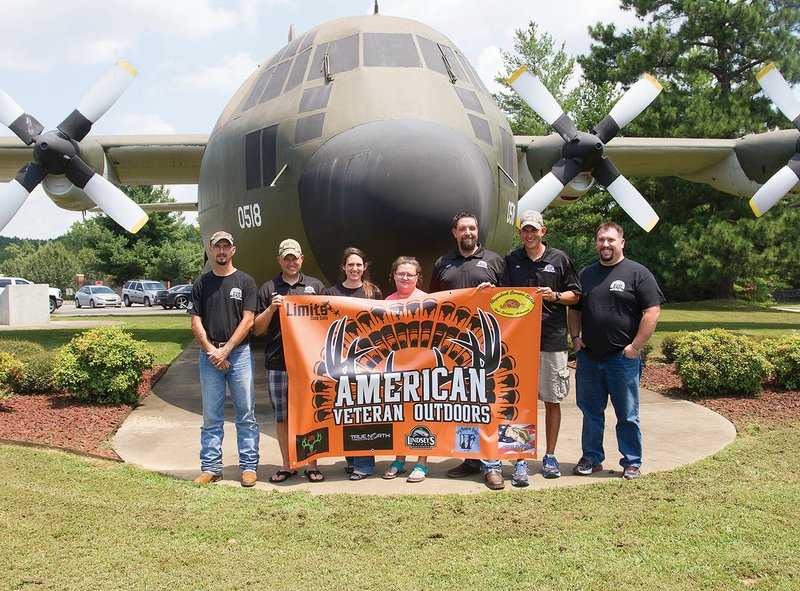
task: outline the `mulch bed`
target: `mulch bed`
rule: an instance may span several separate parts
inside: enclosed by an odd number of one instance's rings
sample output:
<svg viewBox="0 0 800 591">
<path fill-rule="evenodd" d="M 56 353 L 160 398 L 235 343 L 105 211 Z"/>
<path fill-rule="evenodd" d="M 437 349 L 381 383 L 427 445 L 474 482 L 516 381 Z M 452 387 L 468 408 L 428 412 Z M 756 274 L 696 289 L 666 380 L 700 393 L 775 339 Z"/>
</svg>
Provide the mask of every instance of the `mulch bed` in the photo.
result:
<svg viewBox="0 0 800 591">
<path fill-rule="evenodd" d="M 38 444 L 66 449 L 115 460 L 120 459 L 110 446 L 110 439 L 134 407 L 127 404 L 97 404 L 84 402 L 69 394 L 55 393 L 35 395 L 13 395 L 0 403 L 0 440 Z M 145 372 L 138 390 L 140 400 L 151 392 L 151 388 L 168 368 L 162 364 Z"/>
<path fill-rule="evenodd" d="M 110 446 L 111 438 L 133 407 L 125 404 L 110 405 L 85 403 L 68 394 L 47 394 L 43 395 L 14 395 L 0 403 L 0 440 L 38 444 L 66 449 L 110 459 L 120 460 Z M 777 390 L 767 385 L 759 397 L 745 398 L 727 396 L 696 398 L 688 396 L 681 388 L 680 380 L 671 364 L 650 364 L 643 371 L 642 384 L 652 390 L 698 403 L 724 416 L 734 424 L 739 432 L 754 422 L 769 428 L 791 423 L 800 419 L 800 392 Z M 151 388 L 166 371 L 167 366 L 158 366 L 145 373 L 143 382 L 139 386 L 140 400 L 151 392 Z"/>
</svg>

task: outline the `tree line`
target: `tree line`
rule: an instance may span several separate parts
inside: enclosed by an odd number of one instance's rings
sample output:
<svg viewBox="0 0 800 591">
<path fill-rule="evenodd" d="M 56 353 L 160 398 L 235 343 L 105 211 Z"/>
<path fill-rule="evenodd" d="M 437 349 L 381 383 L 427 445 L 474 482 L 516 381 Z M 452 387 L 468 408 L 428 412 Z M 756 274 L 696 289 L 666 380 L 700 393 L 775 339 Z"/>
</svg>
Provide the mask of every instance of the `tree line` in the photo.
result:
<svg viewBox="0 0 800 591">
<path fill-rule="evenodd" d="M 504 52 L 505 71 L 496 80 L 501 83 L 523 63 L 533 69 L 581 129 L 588 130 L 606 114 L 615 100 L 645 72 L 653 73 L 665 89 L 647 110 L 623 130 L 629 136 L 731 138 L 791 126 L 759 89 L 754 75 L 768 63 L 775 62 L 790 85 L 800 83 L 800 0 L 621 0 L 620 7 L 634 12 L 640 23 L 629 30 L 619 32 L 613 24 L 598 23 L 588 29 L 593 42 L 587 55 L 569 57 L 548 33 L 540 31 L 535 23 L 517 31 L 513 51 Z M 602 189 L 594 188 L 570 207 L 549 207 L 545 214 L 550 243 L 569 252 L 579 266 L 595 259 L 593 234 L 599 222 L 611 219 L 621 224 L 626 231 L 626 254 L 652 269 L 670 301 L 741 297 L 764 300 L 776 289 L 800 287 L 800 211 L 787 197 L 760 219 L 755 219 L 745 199 L 726 194 L 706 185 L 669 177 L 631 180 L 662 218 L 648 235 L 635 225 Z M 509 118 L 515 135 L 538 135 L 552 132 L 509 88 L 494 97 Z M 579 63 L 583 74 L 574 75 Z"/>
<path fill-rule="evenodd" d="M 105 215 L 94 216 L 73 224 L 63 236 L 51 240 L 3 239 L 0 272 L 8 276 L 19 276 L 38 283 L 48 283 L 63 290 L 75 287 L 76 274 L 84 274 L 86 281 L 101 281 L 113 286 L 121 286 L 127 279 L 148 278 L 177 283 L 191 281 L 203 272 L 203 247 L 199 230 L 195 225 L 185 223 L 179 213 L 157 212 L 149 214 L 148 223 L 136 234 L 130 234 Z M 165 203 L 174 202 L 166 188 L 160 187 L 122 185 L 121 189 L 137 203 Z"/>
</svg>

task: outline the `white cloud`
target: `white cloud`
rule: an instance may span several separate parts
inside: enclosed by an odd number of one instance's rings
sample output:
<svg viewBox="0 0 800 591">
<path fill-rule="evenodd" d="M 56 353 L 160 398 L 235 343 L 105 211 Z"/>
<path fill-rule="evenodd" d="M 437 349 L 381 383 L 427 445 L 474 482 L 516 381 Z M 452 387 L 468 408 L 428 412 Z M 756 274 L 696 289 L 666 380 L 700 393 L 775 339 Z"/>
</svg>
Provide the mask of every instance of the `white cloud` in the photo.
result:
<svg viewBox="0 0 800 591">
<path fill-rule="evenodd" d="M 240 52 L 235 54 L 227 54 L 221 60 L 219 65 L 205 67 L 192 74 L 185 75 L 177 78 L 176 83 L 179 89 L 185 92 L 222 92 L 232 95 L 242 83 L 258 66 L 258 62 L 247 53 Z"/>
<path fill-rule="evenodd" d="M 93 127 L 93 133 L 99 135 L 128 135 L 151 134 L 172 134 L 176 132 L 175 125 L 162 119 L 159 115 L 155 114 L 133 113 L 122 113 L 120 114 L 108 113 Z"/>
</svg>

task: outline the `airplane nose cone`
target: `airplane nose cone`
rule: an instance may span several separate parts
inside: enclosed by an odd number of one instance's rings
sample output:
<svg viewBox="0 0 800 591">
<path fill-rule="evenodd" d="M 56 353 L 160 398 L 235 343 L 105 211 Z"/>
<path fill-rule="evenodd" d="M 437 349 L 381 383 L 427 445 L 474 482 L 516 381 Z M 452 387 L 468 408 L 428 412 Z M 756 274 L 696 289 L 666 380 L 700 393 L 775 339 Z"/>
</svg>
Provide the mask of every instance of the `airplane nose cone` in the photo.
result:
<svg viewBox="0 0 800 591">
<path fill-rule="evenodd" d="M 439 256 L 454 249 L 456 245 L 450 230 L 453 216 L 461 212 L 475 213 L 481 223 L 479 240 L 484 239 L 493 210 L 494 182 L 486 158 L 474 142 L 458 132 L 437 123 L 417 120 L 389 120 L 372 122 L 352 128 L 332 138 L 320 147 L 305 167 L 297 185 L 304 227 L 315 229 L 309 236 L 311 249 L 330 282 L 340 281 L 339 267 L 341 252 L 348 246 L 360 247 L 372 261 L 372 279 L 387 289 L 395 290 L 386 283 L 392 261 L 399 255 L 415 256 L 422 263 L 425 278 L 419 285 L 425 289 L 434 262 Z"/>
</svg>

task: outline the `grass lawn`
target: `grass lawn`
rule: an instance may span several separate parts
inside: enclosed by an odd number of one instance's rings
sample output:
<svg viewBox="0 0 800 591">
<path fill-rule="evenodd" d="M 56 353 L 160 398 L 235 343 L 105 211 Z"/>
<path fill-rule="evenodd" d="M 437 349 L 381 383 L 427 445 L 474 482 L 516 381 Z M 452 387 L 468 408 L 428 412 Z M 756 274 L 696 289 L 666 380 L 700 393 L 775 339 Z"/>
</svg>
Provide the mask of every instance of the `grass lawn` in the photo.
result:
<svg viewBox="0 0 800 591">
<path fill-rule="evenodd" d="M 616 481 L 565 489 L 459 495 L 376 497 L 353 495 L 311 496 L 306 493 L 278 493 L 223 486 L 200 487 L 120 464 L 86 459 L 57 451 L 0 445 L 0 472 L 5 476 L 0 498 L 0 588 L 5 589 L 332 589 L 653 589 L 664 590 L 797 589 L 800 578 L 800 480 L 793 451 L 800 448 L 800 423 L 786 427 L 743 434 L 727 449 L 694 465 L 630 482 Z"/>
<path fill-rule="evenodd" d="M 311 496 L 305 493 L 281 493 L 214 485 L 204 488 L 121 464 L 85 458 L 53 450 L 0 444 L 0 533 L 0 589 L 106 590 L 111 589 L 354 589 L 650 589 L 665 590 L 796 589 L 800 587 L 800 476 L 796 460 L 800 442 L 800 422 L 769 429 L 754 424 L 723 451 L 695 464 L 630 482 L 614 481 L 572 488 L 459 495 L 375 497 L 360 495 Z M 799 330 L 800 316 L 722 301 L 664 306 L 655 345 L 668 333 L 720 326 L 747 333 L 776 336 Z M 185 317 L 125 318 L 126 329 L 151 342 L 164 359 L 173 359 L 192 337 Z M 55 348 L 79 331 L 54 326 L 49 330 L 3 332 L 2 338 L 31 339 Z"/>
<path fill-rule="evenodd" d="M 134 338 L 147 341 L 155 353 L 157 365 L 172 363 L 192 341 L 193 336 L 188 315 L 134 316 L 117 316 L 113 320 L 121 320 L 125 330 L 132 333 Z M 74 323 L 86 322 L 87 317 L 55 317 L 46 330 L 13 330 L 3 331 L 0 336 L 4 340 L 21 340 L 37 342 L 48 349 L 55 349 L 67 343 L 75 336 L 90 329 L 80 326 L 70 326 Z"/>
<path fill-rule="evenodd" d="M 683 331 L 694 331 L 715 328 L 724 328 L 742 334 L 770 337 L 779 337 L 793 334 L 800 335 L 800 313 L 780 311 L 743 302 L 720 300 L 667 304 L 663 306 L 656 332 L 651 340 L 656 354 L 660 353 L 662 342 L 665 336 Z"/>
</svg>

